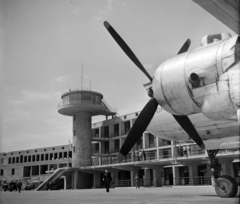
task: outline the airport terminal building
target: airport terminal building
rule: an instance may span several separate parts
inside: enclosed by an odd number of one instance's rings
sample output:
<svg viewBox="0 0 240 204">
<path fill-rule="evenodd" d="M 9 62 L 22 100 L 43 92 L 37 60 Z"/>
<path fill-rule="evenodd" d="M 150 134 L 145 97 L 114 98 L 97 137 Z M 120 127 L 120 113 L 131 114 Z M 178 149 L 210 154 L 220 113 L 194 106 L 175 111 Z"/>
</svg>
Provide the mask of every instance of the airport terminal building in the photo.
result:
<svg viewBox="0 0 240 204">
<path fill-rule="evenodd" d="M 194 143 L 179 143 L 159 138 L 146 131 L 132 149 L 124 160 L 120 162 L 117 159 L 117 154 L 134 122 L 138 116 L 140 112 L 133 113 L 121 116 L 117 116 L 115 111 L 111 109 L 103 98 L 102 94 L 96 92 L 83 90 L 70 90 L 62 94 L 58 109 L 58 113 L 72 117 L 73 125 L 72 144 L 57 146 L 0 153 L 0 179 L 1 183 L 21 179 L 23 183 L 23 187 L 29 184 L 38 183 L 42 183 L 37 190 L 45 190 L 48 182 L 55 182 L 59 189 L 72 189 L 99 188 L 103 187 L 102 177 L 106 168 L 111 173 L 114 187 L 126 187 L 135 186 L 135 175 L 138 174 L 141 186 L 187 185 L 212 185 L 211 176 L 211 170 L 208 164 L 208 157 L 207 152 L 202 150 Z M 240 173 L 240 161 L 239 157 L 240 153 L 239 149 L 231 150 L 220 150 L 217 156 L 222 168 L 221 174 L 233 176 L 239 183 Z M 91 117 L 96 115 L 106 115 L 106 120 L 92 124 Z M 155 114 L 161 114 L 164 110 L 158 109 Z"/>
<path fill-rule="evenodd" d="M 61 189 L 71 189 L 78 188 L 78 184 L 74 182 L 74 168 L 88 180 L 81 188 L 99 188 L 103 186 L 102 177 L 105 169 L 111 172 L 114 183 L 114 185 L 121 187 L 130 186 L 135 186 L 134 177 L 137 172 L 142 186 L 184 185 L 211 185 L 211 173 L 208 164 L 208 157 L 206 152 L 201 150 L 195 143 L 181 143 L 175 144 L 171 141 L 165 140 L 150 134 L 146 131 L 134 147 L 125 160 L 120 163 L 116 160 L 116 156 L 139 112 L 131 114 L 115 118 L 92 124 L 91 134 L 91 150 L 92 154 L 90 163 L 88 166 L 73 168 L 72 157 L 74 148 L 70 145 L 57 146 L 42 148 L 0 153 L 0 172 L 1 170 L 0 178 L 1 182 L 21 179 L 24 185 L 35 182 L 44 181 L 58 169 L 64 169 L 59 175 L 56 181 Z M 239 149 L 234 150 L 224 150 L 219 153 L 218 157 L 223 169 L 222 174 L 230 175 L 234 178 L 239 179 L 240 170 Z"/>
</svg>

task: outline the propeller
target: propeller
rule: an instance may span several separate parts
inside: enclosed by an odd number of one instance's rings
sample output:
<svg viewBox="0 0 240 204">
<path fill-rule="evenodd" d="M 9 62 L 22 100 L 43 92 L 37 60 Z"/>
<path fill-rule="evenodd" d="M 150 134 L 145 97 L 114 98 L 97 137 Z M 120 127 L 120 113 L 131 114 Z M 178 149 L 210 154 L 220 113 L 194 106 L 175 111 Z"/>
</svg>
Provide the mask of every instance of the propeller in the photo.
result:
<svg viewBox="0 0 240 204">
<path fill-rule="evenodd" d="M 118 34 L 110 24 L 106 21 L 105 20 L 104 25 L 108 31 L 115 40 L 125 53 L 139 69 L 148 77 L 150 81 L 152 81 L 152 77 L 149 74 L 145 69 L 141 63 L 137 58 L 130 48 L 128 46 L 124 41 Z"/>
<path fill-rule="evenodd" d="M 128 153 L 134 145 L 141 137 L 143 133 L 146 129 L 150 122 L 158 106 L 158 103 L 155 98 L 153 98 L 149 100 L 149 101 L 145 106 L 137 118 L 129 132 L 127 137 L 119 152 L 117 157 L 119 161 L 123 160 L 124 158 Z"/>
<path fill-rule="evenodd" d="M 158 103 L 155 98 L 153 98 L 149 100 L 149 101 L 145 106 L 136 120 L 128 134 L 126 139 L 123 144 L 119 152 L 117 157 L 119 161 L 123 160 L 134 145 L 141 137 L 143 133 L 146 129 L 153 117 L 158 106 Z M 142 72 L 148 77 L 151 82 L 152 78 L 132 51 L 124 41 L 107 21 L 106 22 L 105 20 L 104 25 L 108 31 L 125 53 Z M 173 116 L 180 125 L 195 142 L 203 149 L 205 148 L 204 144 L 202 140 L 195 129 L 193 125 L 187 116 L 181 116 L 173 115 Z M 190 45 L 190 39 L 187 39 L 187 40 L 181 48 L 178 54 L 180 54 L 187 51 Z"/>
</svg>

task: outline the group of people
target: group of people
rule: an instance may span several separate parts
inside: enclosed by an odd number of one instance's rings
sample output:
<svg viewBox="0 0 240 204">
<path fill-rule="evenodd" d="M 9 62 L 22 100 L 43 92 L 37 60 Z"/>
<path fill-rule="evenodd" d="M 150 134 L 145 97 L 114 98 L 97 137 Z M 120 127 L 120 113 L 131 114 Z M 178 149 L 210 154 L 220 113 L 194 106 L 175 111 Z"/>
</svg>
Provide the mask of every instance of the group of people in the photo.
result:
<svg viewBox="0 0 240 204">
<path fill-rule="evenodd" d="M 8 185 L 5 181 L 2 186 L 2 187 L 4 191 L 8 191 L 7 190 L 11 191 L 15 190 L 19 192 L 20 193 L 22 189 L 22 184 L 21 180 L 17 181 L 13 181 L 13 179 Z"/>
<path fill-rule="evenodd" d="M 146 154 L 144 150 L 140 151 L 141 150 L 136 150 L 133 152 L 133 156 L 135 161 L 139 161 L 144 160 L 142 161 L 146 160 Z"/>
<path fill-rule="evenodd" d="M 47 185 L 47 190 L 57 190 L 58 188 L 57 184 L 53 181 L 54 182 L 48 182 Z"/>
<path fill-rule="evenodd" d="M 103 177 L 103 181 L 105 185 L 106 191 L 107 192 L 109 192 L 110 184 L 111 186 L 112 178 L 110 172 L 109 173 L 107 169 L 106 169 L 104 174 Z M 135 176 L 135 182 L 136 188 L 140 188 L 140 181 L 137 173 Z"/>
</svg>

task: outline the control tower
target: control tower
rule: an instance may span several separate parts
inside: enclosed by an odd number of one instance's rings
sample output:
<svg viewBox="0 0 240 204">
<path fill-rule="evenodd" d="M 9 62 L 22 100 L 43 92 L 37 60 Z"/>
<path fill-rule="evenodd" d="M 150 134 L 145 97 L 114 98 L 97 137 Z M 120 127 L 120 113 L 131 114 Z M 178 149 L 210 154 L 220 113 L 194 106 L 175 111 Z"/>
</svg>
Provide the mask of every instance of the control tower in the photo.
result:
<svg viewBox="0 0 240 204">
<path fill-rule="evenodd" d="M 97 92 L 85 90 L 70 90 L 61 95 L 61 101 L 58 105 L 58 112 L 63 115 L 70 116 L 73 118 L 73 137 L 72 142 L 73 140 L 72 153 L 72 167 L 77 168 L 91 165 L 91 158 L 92 154 L 91 147 L 92 132 L 91 127 L 92 122 L 91 117 L 99 115 L 112 116 L 116 116 L 116 111 L 109 107 L 103 98 L 102 94 Z M 74 180 L 78 183 L 78 182 L 82 182 L 78 175 Z M 79 184 L 75 184 L 75 188 L 80 188 Z"/>
</svg>

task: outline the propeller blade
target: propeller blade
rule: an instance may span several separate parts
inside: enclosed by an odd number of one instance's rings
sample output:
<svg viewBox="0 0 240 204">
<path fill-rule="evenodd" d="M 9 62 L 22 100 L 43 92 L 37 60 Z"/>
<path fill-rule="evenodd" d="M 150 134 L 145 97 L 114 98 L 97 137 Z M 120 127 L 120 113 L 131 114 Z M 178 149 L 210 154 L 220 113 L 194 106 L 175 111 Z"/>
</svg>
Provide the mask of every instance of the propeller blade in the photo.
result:
<svg viewBox="0 0 240 204">
<path fill-rule="evenodd" d="M 104 25 L 108 31 L 115 40 L 125 53 L 139 69 L 148 77 L 150 81 L 152 81 L 152 77 L 149 74 L 145 69 L 141 63 L 137 58 L 130 48 L 128 46 L 124 41 L 118 34 L 110 24 L 106 21 L 105 20 Z"/>
<path fill-rule="evenodd" d="M 149 100 L 149 101 L 145 106 L 134 123 L 127 136 L 119 152 L 117 157 L 119 161 L 122 161 L 123 160 L 134 145 L 141 137 L 143 133 L 146 129 L 154 115 L 156 110 L 158 106 L 158 103 L 155 98 L 153 98 Z"/>
<path fill-rule="evenodd" d="M 195 128 L 190 120 L 187 116 L 183 116 L 173 115 L 173 116 L 180 125 L 185 131 L 193 140 L 203 151 L 205 149 L 205 145 L 202 140 L 198 133 L 197 132 Z"/>
<path fill-rule="evenodd" d="M 187 40 L 181 48 L 178 53 L 179 54 L 186 52 L 190 46 L 191 43 L 190 39 L 187 39 Z"/>
</svg>

